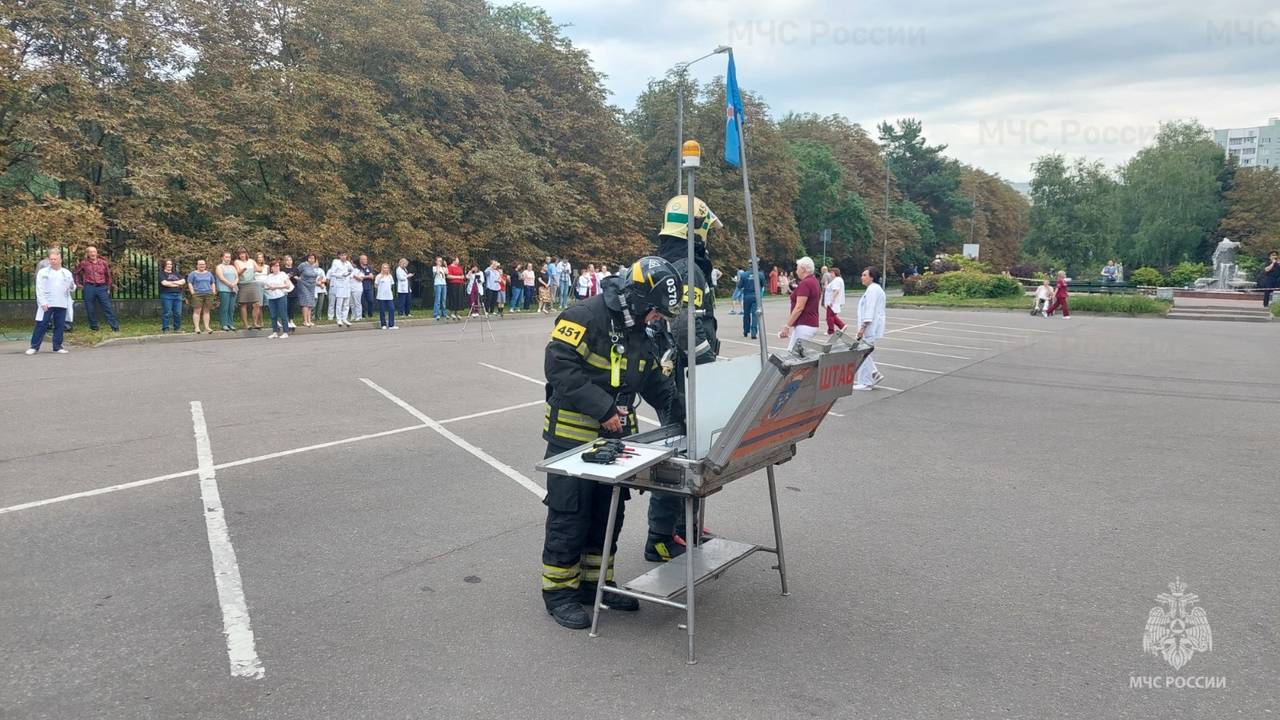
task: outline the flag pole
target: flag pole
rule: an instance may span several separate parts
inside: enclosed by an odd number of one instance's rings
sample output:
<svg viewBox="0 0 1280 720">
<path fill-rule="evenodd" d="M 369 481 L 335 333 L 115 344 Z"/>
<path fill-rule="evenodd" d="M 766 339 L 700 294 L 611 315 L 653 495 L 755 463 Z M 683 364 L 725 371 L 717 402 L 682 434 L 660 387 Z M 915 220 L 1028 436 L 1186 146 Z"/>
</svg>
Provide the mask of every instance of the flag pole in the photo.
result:
<svg viewBox="0 0 1280 720">
<path fill-rule="evenodd" d="M 746 152 L 746 145 L 742 113 L 734 112 L 735 122 L 739 139 L 739 156 L 744 194 L 744 204 L 746 215 L 752 280 L 756 297 L 756 310 L 761 361 L 762 367 L 767 364 L 768 358 L 767 334 L 764 321 L 762 284 L 760 281 L 759 266 L 755 235 L 752 203 Z M 731 62 L 734 56 L 731 47 L 728 52 Z M 730 91 L 726 84 L 726 92 Z"/>
</svg>

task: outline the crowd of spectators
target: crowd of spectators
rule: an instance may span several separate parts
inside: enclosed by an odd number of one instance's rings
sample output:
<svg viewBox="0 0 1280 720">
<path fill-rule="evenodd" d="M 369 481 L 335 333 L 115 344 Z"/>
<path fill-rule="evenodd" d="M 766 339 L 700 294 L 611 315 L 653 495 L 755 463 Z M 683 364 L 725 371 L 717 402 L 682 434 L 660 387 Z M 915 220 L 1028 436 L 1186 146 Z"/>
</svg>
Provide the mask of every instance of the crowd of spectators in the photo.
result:
<svg viewBox="0 0 1280 720">
<path fill-rule="evenodd" d="M 395 329 L 396 317 L 412 317 L 414 276 L 407 258 L 381 263 L 377 270 L 364 253 L 353 259 L 344 251 L 326 263 L 312 252 L 297 263 L 292 255 L 270 257 L 243 247 L 223 253 L 216 263 L 198 257 L 188 271 L 174 258 L 162 258 L 157 275 L 161 334 L 186 332 L 212 334 L 216 329 L 225 332 L 264 329 L 264 314 L 273 338 L 286 338 L 299 327 L 309 328 L 326 321 L 343 328 L 377 316 L 380 329 Z M 493 259 L 482 269 L 478 263 L 437 256 L 430 267 L 430 277 L 421 279 L 422 305 L 430 304 L 435 322 L 462 321 L 466 316 L 503 315 L 507 312 L 548 314 L 600 292 L 601 282 L 612 273 L 608 262 L 577 267 L 568 259 L 548 256 L 542 261 L 517 261 L 507 266 Z M 52 250 L 36 269 L 37 318 L 30 353 L 36 352 L 44 335 L 53 329 L 55 351 L 62 351 L 62 336 L 70 324 L 75 290 L 81 290 L 89 328 L 97 331 L 101 317 L 115 333 L 120 330 L 115 305 L 116 278 L 110 262 L 90 246 L 73 272 L 61 266 L 61 253 Z M 184 318 L 191 320 L 184 331 Z"/>
<path fill-rule="evenodd" d="M 412 317 L 414 273 L 407 258 L 373 265 L 365 253 L 352 258 L 345 250 L 327 262 L 310 252 L 297 263 L 292 255 L 274 257 L 242 247 L 222 253 L 215 264 L 201 257 L 185 272 L 176 258 L 162 258 L 157 275 L 161 334 L 186 332 L 212 334 L 216 329 L 225 332 L 264 329 L 264 318 L 270 325 L 270 338 L 287 338 L 291 332 L 327 321 L 343 328 L 376 317 L 381 329 L 396 329 L 396 317 Z M 604 279 L 627 268 L 603 262 L 576 265 L 567 258 L 548 256 L 541 261 L 515 261 L 508 266 L 495 259 L 483 266 L 455 257 L 436 256 L 421 284 L 421 305 L 430 304 L 435 322 L 461 321 L 469 316 L 504 316 L 506 312 L 550 314 L 599 293 Z M 37 351 L 44 336 L 52 329 L 55 351 L 66 352 L 61 342 L 71 323 L 76 289 L 81 289 L 87 324 L 96 331 L 102 318 L 115 333 L 120 327 L 113 300 L 117 279 L 110 262 L 91 246 L 73 270 L 62 267 L 60 252 L 53 251 L 37 266 L 37 313 L 30 354 Z M 772 295 L 792 291 L 795 280 L 774 266 L 767 276 L 761 271 L 759 281 Z M 735 315 L 745 291 L 754 295 L 754 286 L 743 269 L 733 277 Z M 743 303 L 744 335 L 755 336 L 755 306 Z M 722 274 L 717 268 L 712 275 L 718 281 Z M 191 322 L 184 331 L 184 318 Z"/>
</svg>

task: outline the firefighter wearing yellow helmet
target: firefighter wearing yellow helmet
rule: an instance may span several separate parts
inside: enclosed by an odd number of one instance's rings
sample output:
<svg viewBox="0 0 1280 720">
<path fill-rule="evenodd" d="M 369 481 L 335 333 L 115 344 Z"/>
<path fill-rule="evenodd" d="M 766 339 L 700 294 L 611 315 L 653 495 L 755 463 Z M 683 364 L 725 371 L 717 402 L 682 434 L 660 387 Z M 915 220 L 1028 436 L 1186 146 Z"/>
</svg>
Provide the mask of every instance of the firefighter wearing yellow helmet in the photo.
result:
<svg viewBox="0 0 1280 720">
<path fill-rule="evenodd" d="M 714 314 L 714 289 L 709 283 L 712 267 L 707 251 L 709 230 L 722 227 L 720 220 L 700 198 L 694 198 L 694 257 L 693 282 L 689 284 L 687 234 L 688 223 L 688 195 L 677 195 L 665 204 L 662 226 L 658 234 L 656 255 L 670 262 L 686 285 L 684 297 L 704 312 L 695 318 L 695 346 L 692 351 L 696 364 L 713 363 L 718 355 L 717 321 Z M 649 530 L 644 553 L 645 560 L 652 562 L 665 562 L 684 553 L 686 532 L 684 525 L 683 501 L 680 496 L 656 492 L 651 495 L 648 512 Z M 686 313 L 682 313 L 673 320 L 672 334 L 676 345 L 677 367 L 674 375 L 682 386 L 689 353 Z M 660 333 L 659 338 L 669 337 L 666 333 Z"/>
<path fill-rule="evenodd" d="M 688 221 L 687 216 L 687 195 L 678 195 L 670 199 L 665 206 L 663 224 L 659 236 L 687 240 L 686 230 Z M 702 243 L 705 249 L 709 229 L 722 227 L 720 220 L 700 198 L 695 198 L 695 243 Z M 687 248 L 681 248 L 682 253 L 681 257 L 687 260 Z M 665 258 L 672 262 L 676 262 L 671 258 Z"/>
</svg>

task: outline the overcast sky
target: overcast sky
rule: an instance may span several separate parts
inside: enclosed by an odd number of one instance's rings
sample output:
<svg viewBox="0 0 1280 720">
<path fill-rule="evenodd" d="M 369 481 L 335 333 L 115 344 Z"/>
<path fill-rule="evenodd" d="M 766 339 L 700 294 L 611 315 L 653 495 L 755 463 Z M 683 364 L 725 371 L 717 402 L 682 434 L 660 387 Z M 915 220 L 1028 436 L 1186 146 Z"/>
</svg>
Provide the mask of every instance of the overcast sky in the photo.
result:
<svg viewBox="0 0 1280 720">
<path fill-rule="evenodd" d="M 648 80 L 721 44 L 733 44 L 740 85 L 763 95 L 776 119 L 791 111 L 843 114 L 872 131 L 879 120 L 919 117 L 930 143 L 948 143 L 952 156 L 1017 182 L 1030 179 L 1029 165 L 1041 154 L 1056 151 L 1121 163 L 1151 139 L 1161 121 L 1195 117 L 1209 127 L 1257 126 L 1280 114 L 1280 1 L 1240 0 L 1231 3 L 1107 0 L 1041 0 L 1037 2 L 840 2 L 833 0 L 537 0 L 592 57 L 618 105 L 629 110 Z M 724 74 L 725 60 L 716 56 L 692 68 L 701 80 Z"/>
</svg>

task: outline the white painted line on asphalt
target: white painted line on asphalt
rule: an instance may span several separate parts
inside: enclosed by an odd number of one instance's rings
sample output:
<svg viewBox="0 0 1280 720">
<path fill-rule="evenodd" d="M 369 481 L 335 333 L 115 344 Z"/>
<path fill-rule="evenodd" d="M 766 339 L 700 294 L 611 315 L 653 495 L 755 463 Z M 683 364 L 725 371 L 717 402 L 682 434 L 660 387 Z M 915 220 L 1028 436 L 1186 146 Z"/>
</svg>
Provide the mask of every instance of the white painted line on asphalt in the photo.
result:
<svg viewBox="0 0 1280 720">
<path fill-rule="evenodd" d="M 425 425 L 475 457 L 522 486 L 541 499 L 545 497 L 546 491 L 531 479 L 450 431 L 439 423 L 367 378 L 360 378 L 361 381 L 418 419 Z"/>
<path fill-rule="evenodd" d="M 877 389 L 881 389 L 893 392 L 905 392 L 905 390 L 897 388 L 881 385 L 883 384 L 879 384 L 874 387 Z"/>
<path fill-rule="evenodd" d="M 545 387 L 544 381 L 503 368 L 483 362 L 479 362 L 478 364 L 485 367 L 529 382 L 537 385 L 541 387 Z M 641 421 L 656 426 L 661 426 L 660 422 L 654 419 L 641 415 L 637 414 L 637 418 Z"/>
<path fill-rule="evenodd" d="M 936 324 L 939 321 L 931 321 L 928 322 L 912 325 L 908 327 L 898 328 L 886 331 L 886 334 L 898 332 L 902 332 L 915 329 L 915 328 L 926 327 Z"/>
<path fill-rule="evenodd" d="M 2 508 L 0 514 L 19 511 L 89 497 L 111 493 L 185 477 L 198 475 L 198 469 L 185 471 L 79 492 Z M 410 426 L 287 450 L 213 465 L 215 470 L 235 467 L 324 448 L 392 435 L 427 428 L 422 423 Z M 454 418 L 443 422 L 450 422 L 464 418 Z"/>
<path fill-rule="evenodd" d="M 875 346 L 878 351 L 889 351 L 916 354 L 954 359 L 967 360 L 973 359 L 967 356 L 959 356 L 934 352 L 913 350 L 900 348 L 885 347 L 879 344 Z"/>
<path fill-rule="evenodd" d="M 1001 343 L 1011 343 L 1016 341 L 986 337 L 970 337 L 949 335 L 933 332 L 924 332 L 917 330 L 912 330 L 911 332 L 922 337 L 927 337 L 967 341 L 971 342 L 975 341 Z M 937 328 L 929 328 L 930 331 L 939 329 Z M 988 348 L 977 348 L 980 349 L 990 349 Z"/>
<path fill-rule="evenodd" d="M 484 367 L 512 376 L 529 382 L 537 385 L 541 387 L 545 387 L 544 381 L 490 364 L 483 362 L 477 363 Z"/>
<path fill-rule="evenodd" d="M 503 413 L 532 406 L 546 404 L 542 399 L 536 401 L 528 402 L 481 412 L 471 414 L 437 421 L 442 425 L 476 418 L 490 415 Z"/>
<path fill-rule="evenodd" d="M 101 495 L 197 475 L 198 469 L 184 471 L 128 482 L 0 508 L 0 515 L 90 497 Z M 301 453 L 428 428 L 424 423 L 357 436 L 221 463 L 214 465 L 215 470 L 226 469 L 289 456 Z M 540 400 L 477 413 L 450 418 L 438 421 L 442 425 L 542 404 Z"/>
<path fill-rule="evenodd" d="M 162 482 L 169 480 L 197 475 L 196 469 L 175 473 L 79 492 L 41 500 L 28 502 L 7 507 L 0 508 L 0 515 L 59 503 L 77 499 L 101 495 Z"/>
<path fill-rule="evenodd" d="M 931 374 L 946 375 L 946 372 L 937 371 L 898 365 L 877 361 L 877 365 L 884 365 L 884 366 Z M 941 353 L 921 353 L 924 354 L 929 354 L 958 359 L 971 359 L 965 357 L 939 354 Z M 742 344 L 756 345 L 754 343 L 745 343 L 741 341 L 723 339 L 720 341 Z M 913 352 L 908 350 L 901 350 L 893 348 L 879 348 L 877 345 L 877 350 L 898 350 L 904 352 Z M 907 338 L 894 338 L 895 341 L 908 340 Z M 893 391 L 902 392 L 902 390 L 891 388 L 885 388 Z M 917 325 L 910 328 L 902 328 L 906 330 L 922 326 Z M 969 348 L 981 351 L 985 348 Z M 781 350 L 786 348 L 772 348 Z M 934 323 L 926 323 L 926 325 L 930 325 Z M 929 344 L 940 344 L 938 343 L 926 343 Z M 955 346 L 959 348 L 964 346 Z"/>
<path fill-rule="evenodd" d="M 897 365 L 879 361 L 876 361 L 876 365 L 881 365 L 898 369 L 937 375 L 944 375 L 948 374 L 947 372 L 918 368 L 907 366 Z"/>
<path fill-rule="evenodd" d="M 750 342 L 719 338 L 721 342 L 726 342 L 758 348 L 760 344 L 757 342 Z M 783 346 L 777 346 L 767 345 L 768 349 L 779 350 L 786 350 L 787 348 Z"/>
<path fill-rule="evenodd" d="M 367 434 L 339 440 L 316 444 L 278 452 L 228 462 L 216 465 L 214 469 L 222 469 L 240 466 L 315 450 L 371 439 L 378 438 L 424 428 L 427 425 L 419 424 L 376 433 Z"/>
<path fill-rule="evenodd" d="M 832 416 L 833 416 L 841 418 L 845 417 L 845 415 L 838 413 L 830 411 L 826 414 Z"/>
<path fill-rule="evenodd" d="M 255 643 L 235 552 L 231 542 L 218 487 L 209 438 L 201 402 L 192 400 L 190 404 L 195 438 L 201 496 L 217 592 L 222 614 L 231 676 L 259 679 L 264 677 L 265 670 L 256 652 Z"/>
<path fill-rule="evenodd" d="M 973 330 L 951 327 L 938 327 L 933 329 L 951 333 L 959 333 L 976 334 L 985 336 L 989 336 L 1024 339 L 1031 336 L 1023 334 L 992 332 Z"/>
<path fill-rule="evenodd" d="M 1054 334 L 1055 331 L 1044 330 L 1040 330 L 1029 328 L 1022 328 L 1003 326 L 969 323 L 959 322 L 947 320 L 939 321 L 950 325 L 963 325 L 967 326 L 997 329 L 1016 330 L 1025 332 L 1029 332 L 1050 334 Z"/>
<path fill-rule="evenodd" d="M 892 340 L 896 342 L 913 342 L 919 344 L 923 344 L 943 347 L 981 351 L 989 350 L 989 348 L 941 343 L 920 340 L 904 337 L 896 337 Z"/>
<path fill-rule="evenodd" d="M 885 334 L 914 330 L 921 327 L 927 327 L 933 325 L 939 321 L 933 321 L 924 323 L 911 325 L 906 327 L 887 330 Z M 736 344 L 747 345 L 758 347 L 758 343 L 754 342 L 749 342 L 720 338 L 721 342 L 727 342 Z M 786 346 L 776 346 L 768 345 L 767 348 L 775 350 L 787 350 Z M 857 334 L 855 329 L 854 334 Z"/>
</svg>

